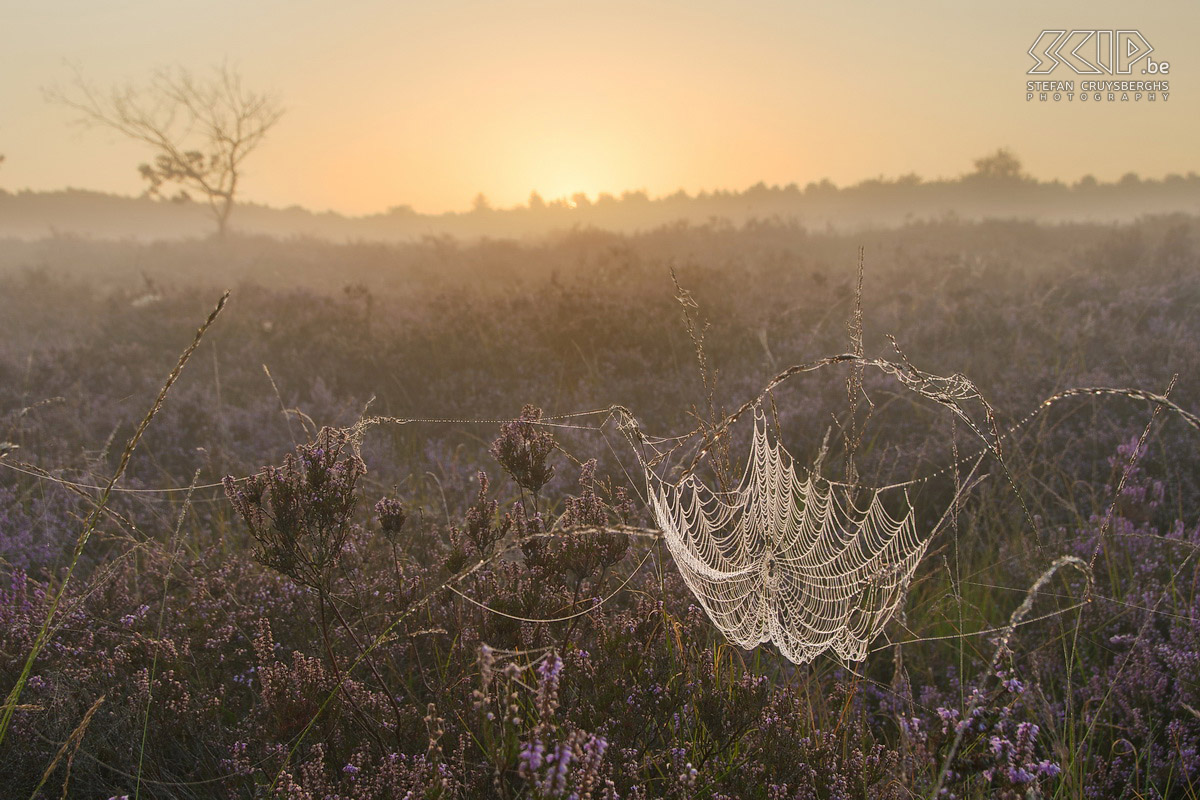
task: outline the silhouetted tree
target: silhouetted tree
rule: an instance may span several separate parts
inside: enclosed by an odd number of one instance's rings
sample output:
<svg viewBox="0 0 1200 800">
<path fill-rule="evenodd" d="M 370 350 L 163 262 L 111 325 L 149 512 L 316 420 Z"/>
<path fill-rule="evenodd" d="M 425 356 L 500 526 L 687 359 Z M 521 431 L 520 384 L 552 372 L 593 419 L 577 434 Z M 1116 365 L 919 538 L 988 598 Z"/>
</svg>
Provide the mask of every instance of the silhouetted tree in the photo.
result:
<svg viewBox="0 0 1200 800">
<path fill-rule="evenodd" d="M 974 160 L 975 171 L 974 176 L 984 179 L 1013 181 L 1023 179 L 1022 164 L 1016 156 L 1006 148 L 999 148 L 995 153 Z"/>
<path fill-rule="evenodd" d="M 284 112 L 275 96 L 245 90 L 240 75 L 225 64 L 215 68 L 208 78 L 197 77 L 185 69 L 159 70 L 145 86 L 121 85 L 101 93 L 76 71 L 73 83 L 65 90 L 57 87 L 47 90 L 47 98 L 81 113 L 82 124 L 110 128 L 157 151 L 152 162 L 138 166 L 151 195 L 159 195 L 165 184 L 180 186 L 179 199 L 190 199 L 189 190 L 204 196 L 215 218 L 220 236 L 225 234 L 239 186 L 244 161 L 260 144 Z"/>
</svg>

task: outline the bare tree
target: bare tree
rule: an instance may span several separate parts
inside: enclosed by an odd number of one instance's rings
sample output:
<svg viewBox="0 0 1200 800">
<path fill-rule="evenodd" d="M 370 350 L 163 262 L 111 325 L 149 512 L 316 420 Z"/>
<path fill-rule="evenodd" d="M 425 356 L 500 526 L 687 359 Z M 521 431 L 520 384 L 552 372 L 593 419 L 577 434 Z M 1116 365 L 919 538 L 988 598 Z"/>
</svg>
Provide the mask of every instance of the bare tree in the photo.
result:
<svg viewBox="0 0 1200 800">
<path fill-rule="evenodd" d="M 47 99 L 79 112 L 81 124 L 112 129 L 155 150 L 154 161 L 138 167 L 151 195 L 160 196 L 165 184 L 180 186 L 179 199 L 189 199 L 192 191 L 204 197 L 217 221 L 219 235 L 225 235 L 239 185 L 244 159 L 257 148 L 284 112 L 276 96 L 248 91 L 243 87 L 240 75 L 224 63 L 206 77 L 197 77 L 184 68 L 158 70 L 145 86 L 117 85 L 103 93 L 85 80 L 77 68 L 70 86 L 47 89 Z"/>
</svg>

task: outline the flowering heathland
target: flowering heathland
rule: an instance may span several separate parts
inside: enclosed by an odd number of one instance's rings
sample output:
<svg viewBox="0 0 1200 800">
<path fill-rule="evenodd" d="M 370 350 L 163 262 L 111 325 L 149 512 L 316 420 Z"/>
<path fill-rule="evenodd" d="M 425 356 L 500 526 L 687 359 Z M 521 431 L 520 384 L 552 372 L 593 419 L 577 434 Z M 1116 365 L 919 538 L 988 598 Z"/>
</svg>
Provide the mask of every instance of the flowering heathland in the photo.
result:
<svg viewBox="0 0 1200 800">
<path fill-rule="evenodd" d="M 55 612 L 0 751 L 0 795 L 22 796 L 253 798 L 909 798 L 941 790 L 950 797 L 1190 797 L 1200 785 L 1200 520 L 1196 438 L 1174 417 L 1151 409 L 1123 398 L 1079 399 L 1045 411 L 1002 443 L 1005 461 L 955 505 L 957 470 L 912 488 L 913 509 L 927 530 L 950 505 L 951 518 L 918 570 L 906 603 L 861 665 L 822 659 L 799 669 L 767 647 L 747 653 L 721 640 L 651 531 L 632 452 L 603 416 L 554 420 L 548 413 L 628 405 L 653 433 L 683 433 L 704 416 L 693 352 L 663 282 L 663 262 L 695 257 L 684 278 L 713 324 L 704 340 L 717 375 L 713 404 L 733 408 L 790 360 L 839 351 L 854 292 L 831 258 L 851 240 L 769 226 L 667 230 L 622 239 L 582 231 L 545 244 L 417 245 L 388 254 L 353 245 L 336 251 L 378 278 L 393 257 L 410 280 L 339 295 L 244 286 L 148 429 L 121 488 L 147 491 L 115 493 Z M 1160 393 L 1178 372 L 1171 399 L 1195 409 L 1200 330 L 1191 309 L 1200 292 L 1192 221 L 1148 221 L 1128 229 L 1054 229 L 1010 223 L 924 225 L 866 235 L 883 254 L 864 303 L 868 351 L 892 331 L 915 362 L 975 380 L 1007 424 L 1065 385 L 1139 385 Z M 93 295 L 49 273 L 0 274 L 0 443 L 0 682 L 12 687 L 48 614 L 79 530 L 132 428 L 129 397 L 151 398 L 208 295 L 159 285 L 151 303 L 141 282 Z M 979 447 L 962 423 L 933 414 L 882 376 L 866 373 L 856 471 L 881 483 L 926 474 Z M 847 425 L 844 383 L 822 379 L 777 392 L 768 422 L 800 457 L 815 457 L 831 423 L 830 475 L 847 466 L 836 441 Z M 308 264 L 324 252 L 262 241 L 227 244 L 235 260 Z M 1091 566 L 1049 578 L 1011 638 L 1003 628 L 1035 578 L 1063 554 Z M 90 252 L 124 266 L 129 252 L 68 241 L 45 247 L 44 260 Z M 371 414 L 508 421 L 359 426 Z M 161 263 L 203 261 L 198 244 L 148 246 Z M 730 450 L 745 453 L 746 434 L 737 429 Z M 585 268 L 551 276 L 556 264 Z"/>
</svg>

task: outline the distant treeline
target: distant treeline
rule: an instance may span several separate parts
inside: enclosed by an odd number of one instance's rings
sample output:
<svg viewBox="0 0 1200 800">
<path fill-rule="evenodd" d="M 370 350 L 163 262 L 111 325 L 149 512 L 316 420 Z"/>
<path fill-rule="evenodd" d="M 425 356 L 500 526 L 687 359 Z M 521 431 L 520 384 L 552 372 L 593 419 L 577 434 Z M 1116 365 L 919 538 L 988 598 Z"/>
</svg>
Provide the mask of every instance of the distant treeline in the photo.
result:
<svg viewBox="0 0 1200 800">
<path fill-rule="evenodd" d="M 955 179 L 926 180 L 915 174 L 867 180 L 842 188 L 827 180 L 806 184 L 768 185 L 761 182 L 741 191 L 718 190 L 690 195 L 683 191 L 653 199 L 644 190 L 547 200 L 534 192 L 525 205 L 496 209 L 480 194 L 469 211 L 422 215 L 408 206 L 396 206 L 384 213 L 355 217 L 330 212 L 316 213 L 295 205 L 284 210 L 250 203 L 236 208 L 231 227 L 244 233 L 281 236 L 304 235 L 334 239 L 413 240 L 429 236 L 482 237 L 524 237 L 577 228 L 596 228 L 618 232 L 644 231 L 679 222 L 693 224 L 722 220 L 740 225 L 755 220 L 798 225 L 810 229 L 852 230 L 930 220 L 1026 219 L 1042 222 L 1127 222 L 1147 214 L 1200 213 L 1200 176 L 1193 172 L 1146 180 L 1131 172 L 1115 182 L 1102 182 L 1089 175 L 1072 184 L 1039 180 L 1024 173 L 1018 160 L 1004 149 L 976 161 L 974 171 Z M 166 238 L 210 235 L 212 228 L 211 214 L 201 202 L 125 197 L 84 190 L 9 193 L 0 188 L 0 236 L 26 238 L 70 234 L 110 238 Z"/>
</svg>

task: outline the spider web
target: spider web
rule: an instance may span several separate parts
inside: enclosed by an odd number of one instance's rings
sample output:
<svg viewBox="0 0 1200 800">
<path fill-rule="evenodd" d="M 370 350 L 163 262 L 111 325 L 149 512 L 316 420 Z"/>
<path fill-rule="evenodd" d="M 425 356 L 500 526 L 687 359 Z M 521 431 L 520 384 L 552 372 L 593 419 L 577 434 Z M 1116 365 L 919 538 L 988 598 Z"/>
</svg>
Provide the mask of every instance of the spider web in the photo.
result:
<svg viewBox="0 0 1200 800">
<path fill-rule="evenodd" d="M 675 483 L 663 480 L 647 465 L 648 502 L 683 578 L 717 628 L 731 640 L 747 650 L 771 640 L 792 663 L 806 663 L 828 649 L 847 662 L 865 659 L 869 643 L 880 633 L 906 595 L 909 582 L 930 541 L 918 537 L 912 506 L 903 492 L 903 514 L 898 519 L 884 506 L 882 491 L 830 483 L 812 473 L 801 479 L 789 452 L 768 437 L 764 414 L 756 408 L 751 452 L 738 489 L 727 492 L 713 491 L 692 472 Z"/>
</svg>

